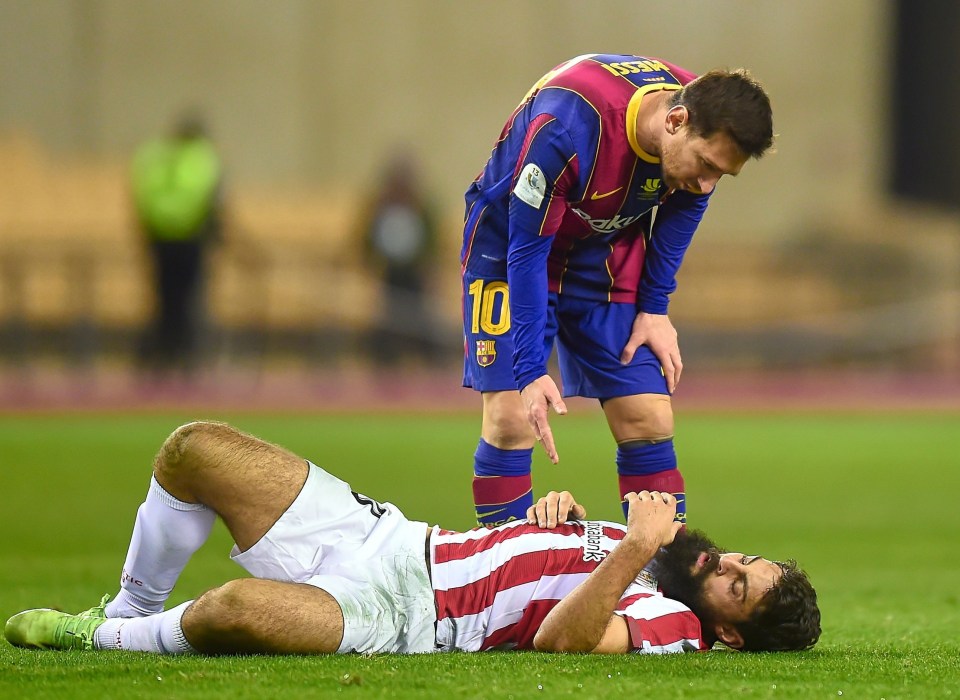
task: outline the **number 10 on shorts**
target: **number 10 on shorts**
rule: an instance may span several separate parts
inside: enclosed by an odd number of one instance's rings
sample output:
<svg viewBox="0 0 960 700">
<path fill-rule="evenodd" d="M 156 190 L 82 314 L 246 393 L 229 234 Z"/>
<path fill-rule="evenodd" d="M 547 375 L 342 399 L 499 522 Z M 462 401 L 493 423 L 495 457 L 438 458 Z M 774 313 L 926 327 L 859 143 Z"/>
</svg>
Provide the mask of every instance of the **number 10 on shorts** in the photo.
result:
<svg viewBox="0 0 960 700">
<path fill-rule="evenodd" d="M 509 291 L 507 283 L 501 280 L 486 282 L 480 278 L 469 284 L 468 290 L 471 298 L 472 312 L 472 332 L 477 333 L 481 331 L 490 335 L 501 335 L 510 329 Z"/>
</svg>

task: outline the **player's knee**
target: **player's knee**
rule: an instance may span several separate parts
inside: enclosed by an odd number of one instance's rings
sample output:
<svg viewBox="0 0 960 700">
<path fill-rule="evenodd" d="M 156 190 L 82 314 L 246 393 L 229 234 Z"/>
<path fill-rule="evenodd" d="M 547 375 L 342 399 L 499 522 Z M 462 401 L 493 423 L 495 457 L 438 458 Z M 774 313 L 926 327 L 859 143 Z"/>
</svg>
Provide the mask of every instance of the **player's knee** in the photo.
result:
<svg viewBox="0 0 960 700">
<path fill-rule="evenodd" d="M 250 617 L 246 602 L 249 598 L 245 590 L 245 580 L 234 580 L 203 594 L 186 609 L 180 624 L 186 639 L 197 651 L 207 654 L 221 654 L 234 653 L 240 650 L 238 643 L 245 637 Z"/>
<path fill-rule="evenodd" d="M 498 394 L 485 396 L 482 425 L 482 436 L 487 443 L 500 449 L 524 449 L 532 447 L 535 440 L 526 417 L 525 409 L 519 395 L 514 392 L 504 392 Z"/>
<path fill-rule="evenodd" d="M 652 440 L 661 441 L 671 438 L 674 433 L 674 419 L 671 402 L 668 396 L 650 395 L 644 397 L 636 403 L 631 405 L 629 411 L 623 411 L 610 416 L 611 426 L 619 442 L 638 440 L 648 441 Z"/>
<path fill-rule="evenodd" d="M 651 411 L 646 416 L 641 428 L 644 434 L 640 436 L 646 439 L 657 440 L 666 439 L 673 436 L 674 432 L 674 419 L 672 409 L 670 405 L 659 404 Z"/>
<path fill-rule="evenodd" d="M 531 447 L 534 441 L 532 430 L 523 415 L 499 414 L 489 420 L 485 418 L 482 429 L 484 440 L 493 446 L 502 449 L 522 449 Z"/>
<path fill-rule="evenodd" d="M 224 624 L 235 625 L 242 617 L 241 613 L 245 608 L 250 597 L 249 588 L 253 579 L 234 579 L 204 594 L 204 598 L 209 598 L 208 604 L 218 619 L 222 620 Z"/>
<path fill-rule="evenodd" d="M 188 611 L 192 624 L 213 635 L 237 633 L 243 629 L 245 622 L 249 617 L 249 602 L 251 598 L 248 590 L 253 579 L 237 579 L 226 583 L 205 593 L 192 604 Z M 185 620 L 189 617 L 185 614 Z"/>
<path fill-rule="evenodd" d="M 224 424 L 208 421 L 195 421 L 183 425 L 174 430 L 161 446 L 154 463 L 154 471 L 158 476 L 174 477 L 183 476 L 184 472 L 192 470 L 198 465 L 205 462 L 202 458 L 216 443 L 220 441 L 225 430 L 234 431 Z"/>
</svg>

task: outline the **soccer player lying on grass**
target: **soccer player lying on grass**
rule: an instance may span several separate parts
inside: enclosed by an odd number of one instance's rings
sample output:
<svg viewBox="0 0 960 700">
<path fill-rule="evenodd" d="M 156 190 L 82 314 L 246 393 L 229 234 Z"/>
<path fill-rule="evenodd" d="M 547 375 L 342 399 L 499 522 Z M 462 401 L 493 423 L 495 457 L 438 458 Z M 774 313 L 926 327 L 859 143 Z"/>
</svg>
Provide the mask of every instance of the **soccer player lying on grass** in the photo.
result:
<svg viewBox="0 0 960 700">
<path fill-rule="evenodd" d="M 167 653 L 244 653 L 289 654 L 461 651 L 520 649 L 606 653 L 661 653 L 708 649 L 717 641 L 742 650 L 801 650 L 815 644 L 820 632 L 816 594 L 796 565 L 721 551 L 697 533 L 679 533 L 673 495 L 646 491 L 628 494 L 628 524 L 584 520 L 587 512 L 567 493 L 552 493 L 528 510 L 528 520 L 461 533 L 408 520 L 396 507 L 352 492 L 347 484 L 292 453 L 220 423 L 195 422 L 176 429 L 159 450 L 147 498 L 138 511 L 117 597 L 76 616 L 43 608 L 20 613 L 7 620 L 4 636 L 15 646 L 45 649 L 119 649 Z M 254 576 L 226 583 L 167 611 L 163 607 L 188 559 L 206 540 L 218 514 L 237 543 L 230 556 Z"/>
</svg>

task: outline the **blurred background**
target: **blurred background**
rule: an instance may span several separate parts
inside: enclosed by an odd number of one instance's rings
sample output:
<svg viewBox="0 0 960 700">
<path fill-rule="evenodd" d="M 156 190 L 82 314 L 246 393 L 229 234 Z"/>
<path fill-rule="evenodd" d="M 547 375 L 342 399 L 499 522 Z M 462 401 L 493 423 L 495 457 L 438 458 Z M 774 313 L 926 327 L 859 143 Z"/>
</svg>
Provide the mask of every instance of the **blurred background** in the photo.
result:
<svg viewBox="0 0 960 700">
<path fill-rule="evenodd" d="M 806 0 L 789 4 L 764 0 L 677 0 L 671 3 L 492 0 L 485 2 L 312 0 L 1 0 L 0 5 L 0 408 L 130 405 L 187 398 L 262 407 L 422 398 L 479 405 L 475 396 L 460 388 L 459 255 L 462 194 L 483 165 L 504 121 L 532 83 L 559 62 L 586 52 L 624 52 L 661 57 L 699 73 L 715 67 L 748 67 L 769 91 L 775 108 L 776 151 L 721 185 L 681 271 L 670 314 L 681 335 L 688 399 L 731 401 L 744 386 L 771 399 L 874 400 L 879 392 L 908 400 L 960 404 L 960 90 L 953 78 L 960 70 L 960 4 L 946 0 Z M 179 157 L 185 194 L 164 200 L 164 164 Z"/>
</svg>

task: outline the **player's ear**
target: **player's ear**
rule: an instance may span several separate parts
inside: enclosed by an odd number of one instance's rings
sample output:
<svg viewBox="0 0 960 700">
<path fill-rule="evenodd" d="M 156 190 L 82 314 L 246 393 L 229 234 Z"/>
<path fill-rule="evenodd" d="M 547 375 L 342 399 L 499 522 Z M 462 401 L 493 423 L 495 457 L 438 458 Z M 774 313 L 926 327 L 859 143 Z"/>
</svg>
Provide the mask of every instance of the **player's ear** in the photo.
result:
<svg viewBox="0 0 960 700">
<path fill-rule="evenodd" d="M 689 117 L 689 113 L 686 107 L 681 105 L 673 106 L 667 113 L 666 118 L 666 128 L 669 134 L 675 134 L 687 121 Z"/>
<path fill-rule="evenodd" d="M 714 630 L 716 636 L 722 643 L 731 648 L 737 650 L 742 649 L 744 642 L 743 638 L 737 629 L 732 624 L 726 623 L 716 623 Z"/>
</svg>

